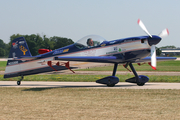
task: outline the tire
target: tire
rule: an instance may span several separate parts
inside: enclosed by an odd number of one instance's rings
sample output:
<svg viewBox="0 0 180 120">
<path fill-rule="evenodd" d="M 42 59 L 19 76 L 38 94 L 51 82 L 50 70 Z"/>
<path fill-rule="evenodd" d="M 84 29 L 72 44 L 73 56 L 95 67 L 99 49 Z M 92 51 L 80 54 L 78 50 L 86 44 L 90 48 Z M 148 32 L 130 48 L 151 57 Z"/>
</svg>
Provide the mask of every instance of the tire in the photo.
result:
<svg viewBox="0 0 180 120">
<path fill-rule="evenodd" d="M 17 85 L 20 85 L 21 83 L 21 81 L 17 81 Z"/>
<path fill-rule="evenodd" d="M 137 83 L 138 86 L 142 86 L 146 83 Z"/>
<path fill-rule="evenodd" d="M 108 87 L 114 87 L 116 85 L 114 84 L 107 84 Z"/>
</svg>

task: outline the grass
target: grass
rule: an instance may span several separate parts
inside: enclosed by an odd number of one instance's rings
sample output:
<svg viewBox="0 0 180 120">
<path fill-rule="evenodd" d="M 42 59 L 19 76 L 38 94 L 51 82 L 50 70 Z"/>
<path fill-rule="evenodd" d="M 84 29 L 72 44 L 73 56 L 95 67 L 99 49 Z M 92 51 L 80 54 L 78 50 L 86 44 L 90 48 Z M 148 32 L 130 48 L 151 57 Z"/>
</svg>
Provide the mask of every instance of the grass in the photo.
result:
<svg viewBox="0 0 180 120">
<path fill-rule="evenodd" d="M 7 63 L 7 61 L 0 61 L 0 71 L 4 71 Z"/>
<path fill-rule="evenodd" d="M 23 80 L 24 81 L 54 81 L 61 82 L 59 81 L 68 82 L 66 81 L 71 82 L 69 81 L 76 82 L 95 82 L 96 80 L 109 76 L 107 75 L 76 75 L 78 74 L 67 75 L 61 74 L 63 75 L 35 75 L 25 76 Z M 164 76 L 158 75 L 160 76 L 156 75 L 147 75 L 149 78 L 150 79 L 149 82 L 180 82 L 180 76 Z M 124 75 L 115 75 L 119 78 L 120 82 L 125 82 L 125 80 L 129 78 L 134 77 L 134 75 L 128 74 Z M 1 76 L 0 74 L 0 81 L 16 81 L 21 77 L 9 78 L 4 79 L 2 74 Z"/>
<path fill-rule="evenodd" d="M 161 61 L 163 62 L 158 62 L 157 65 L 157 70 L 155 71 L 173 71 L 180 72 L 180 61 Z M 94 68 L 84 69 L 80 69 L 77 71 L 112 71 L 113 69 L 113 65 L 111 66 L 107 66 Z M 133 64 L 137 72 L 138 71 L 154 71 L 147 63 L 145 64 L 140 66 L 136 64 Z M 117 70 L 120 71 L 128 71 L 121 65 L 119 65 Z M 128 68 L 130 69 L 129 66 Z"/>
<path fill-rule="evenodd" d="M 132 119 L 136 120 L 143 119 L 180 119 L 180 90 L 168 90 L 132 89 L 104 89 L 82 88 L 18 88 L 14 88 L 0 87 L 0 120 L 11 119 L 44 119 L 42 120 L 49 119 L 76 120 L 90 120 L 94 119 L 99 120 L 117 120 L 121 119 L 126 120 Z M 90 81 L 94 82 L 98 79 L 108 76 L 109 75 L 81 75 L 74 74 L 70 75 L 37 75 L 25 76 L 24 81 Z M 162 69 L 162 71 L 179 71 L 180 67 L 180 61 L 169 61 L 165 62 L 158 63 L 158 69 Z M 162 76 L 146 75 L 150 78 L 150 82 L 180 82 L 180 76 Z M 146 65 L 140 66 L 134 65 L 137 71 L 151 71 L 150 66 Z M 113 67 L 111 66 L 107 67 L 99 68 L 95 68 L 94 72 L 95 71 L 112 71 Z M 127 78 L 133 77 L 133 75 L 129 74 L 125 75 L 117 75 L 122 83 Z M 3 79 L 3 75 L 0 75 L 0 80 L 18 81 L 18 77 L 14 78 Z M 6 62 L 0 62 L 0 71 L 5 69 Z M 118 67 L 118 71 L 127 71 L 122 67 Z M 148 66 L 148 70 L 146 70 Z M 93 69 L 86 69 L 89 70 Z"/>
<path fill-rule="evenodd" d="M 126 120 L 132 119 L 136 120 L 143 119 L 150 119 L 148 120 L 157 119 L 180 119 L 180 110 L 179 112 L 180 104 L 180 90 L 151 90 L 119 89 L 107 89 L 73 88 L 0 88 L 0 114 L 1 112 L 0 118 L 1 120 L 10 119 L 42 119 L 44 120 L 49 119 L 84 120 L 84 119 L 89 120 L 117 120 L 121 119 Z"/>
</svg>

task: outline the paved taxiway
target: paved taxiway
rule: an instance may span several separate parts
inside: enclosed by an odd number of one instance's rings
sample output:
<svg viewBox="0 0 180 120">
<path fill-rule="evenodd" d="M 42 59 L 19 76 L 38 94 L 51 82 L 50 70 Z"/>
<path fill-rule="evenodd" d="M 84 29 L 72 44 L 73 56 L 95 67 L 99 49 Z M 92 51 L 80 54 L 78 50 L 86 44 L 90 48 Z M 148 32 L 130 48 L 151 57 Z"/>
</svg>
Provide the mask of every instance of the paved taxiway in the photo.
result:
<svg viewBox="0 0 180 120">
<path fill-rule="evenodd" d="M 26 81 L 22 81 L 20 86 L 19 87 L 16 83 L 16 81 L 0 81 L 0 87 L 12 87 L 23 88 L 21 87 L 30 88 L 96 88 L 113 89 L 180 89 L 180 83 L 147 83 L 143 86 L 137 86 L 137 85 L 132 83 L 120 82 L 114 87 L 107 87 L 106 85 L 98 84 L 94 82 L 42 82 Z"/>
</svg>

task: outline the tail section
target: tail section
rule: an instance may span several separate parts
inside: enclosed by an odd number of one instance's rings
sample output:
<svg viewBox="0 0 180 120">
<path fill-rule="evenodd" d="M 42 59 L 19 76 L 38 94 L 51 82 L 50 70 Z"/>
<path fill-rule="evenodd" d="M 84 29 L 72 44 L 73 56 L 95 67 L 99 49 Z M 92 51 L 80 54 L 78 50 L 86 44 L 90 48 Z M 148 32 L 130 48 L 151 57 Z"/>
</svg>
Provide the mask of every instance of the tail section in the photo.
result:
<svg viewBox="0 0 180 120">
<path fill-rule="evenodd" d="M 6 78 L 20 76 L 20 75 L 18 71 L 20 71 L 21 67 L 20 69 L 20 65 L 17 64 L 24 62 L 22 60 L 18 60 L 15 58 L 20 58 L 24 56 L 29 57 L 31 57 L 32 56 L 29 49 L 25 39 L 24 37 L 21 37 L 14 39 L 12 42 L 10 51 L 6 67 L 4 78 Z"/>
<path fill-rule="evenodd" d="M 24 37 L 20 37 L 18 38 L 17 38 L 12 41 L 11 48 L 9 55 L 8 59 L 9 58 L 21 58 L 23 56 L 30 56 L 28 57 L 32 56 L 28 47 L 26 41 Z"/>
</svg>

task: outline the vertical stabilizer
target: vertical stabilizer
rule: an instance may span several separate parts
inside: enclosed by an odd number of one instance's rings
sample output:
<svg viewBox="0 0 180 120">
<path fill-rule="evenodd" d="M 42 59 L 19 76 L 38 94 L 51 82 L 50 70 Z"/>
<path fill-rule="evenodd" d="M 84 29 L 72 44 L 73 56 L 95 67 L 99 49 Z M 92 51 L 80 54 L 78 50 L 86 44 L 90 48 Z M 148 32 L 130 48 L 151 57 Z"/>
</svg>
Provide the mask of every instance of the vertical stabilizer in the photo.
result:
<svg viewBox="0 0 180 120">
<path fill-rule="evenodd" d="M 10 51 L 8 59 L 9 58 L 21 58 L 21 56 L 32 56 L 28 47 L 26 41 L 24 37 L 21 37 L 14 39 L 12 42 Z"/>
<path fill-rule="evenodd" d="M 21 70 L 21 68 L 19 64 L 20 63 L 24 62 L 22 60 L 14 59 L 16 58 L 20 58 L 24 56 L 30 57 L 32 56 L 28 47 L 26 41 L 24 37 L 21 37 L 14 39 L 12 42 L 10 51 L 6 67 L 4 78 L 13 77 L 15 77 L 21 75 L 17 72 Z"/>
</svg>

